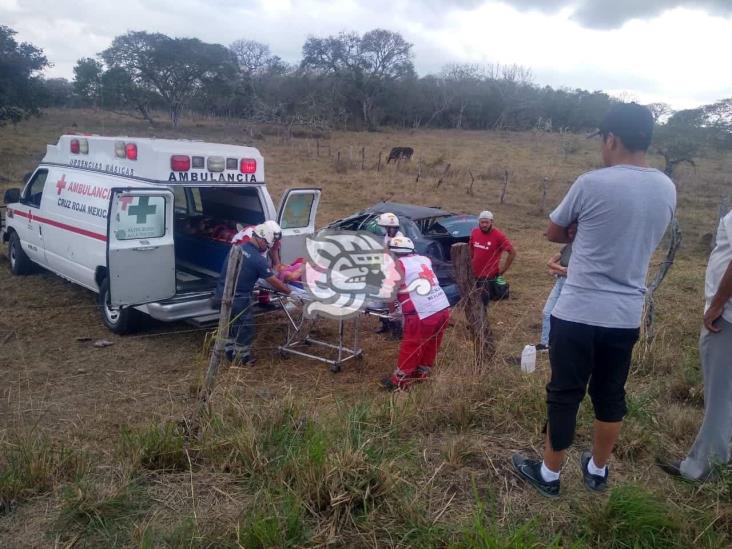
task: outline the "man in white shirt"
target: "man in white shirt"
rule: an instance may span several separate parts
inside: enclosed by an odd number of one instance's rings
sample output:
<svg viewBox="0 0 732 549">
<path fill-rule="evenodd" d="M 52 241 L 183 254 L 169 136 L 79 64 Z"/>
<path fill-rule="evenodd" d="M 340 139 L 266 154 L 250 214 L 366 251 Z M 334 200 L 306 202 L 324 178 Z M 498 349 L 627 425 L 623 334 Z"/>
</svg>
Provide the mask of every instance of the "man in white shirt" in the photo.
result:
<svg viewBox="0 0 732 549">
<path fill-rule="evenodd" d="M 693 445 L 684 461 L 659 461 L 659 466 L 669 474 L 695 481 L 704 480 L 712 474 L 715 466 L 727 464 L 732 457 L 732 246 L 732 210 L 721 220 L 717 233 L 717 242 L 708 262 L 705 281 L 705 309 L 699 345 L 704 387 L 704 420 Z"/>
</svg>

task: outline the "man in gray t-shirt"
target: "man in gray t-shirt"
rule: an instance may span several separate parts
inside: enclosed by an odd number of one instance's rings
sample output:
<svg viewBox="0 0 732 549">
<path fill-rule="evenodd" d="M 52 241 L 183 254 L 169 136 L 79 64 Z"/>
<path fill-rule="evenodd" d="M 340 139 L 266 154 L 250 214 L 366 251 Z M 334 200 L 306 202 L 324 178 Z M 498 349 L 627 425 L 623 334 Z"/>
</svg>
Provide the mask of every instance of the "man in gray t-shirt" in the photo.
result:
<svg viewBox="0 0 732 549">
<path fill-rule="evenodd" d="M 545 495 L 559 495 L 559 473 L 565 452 L 574 438 L 577 411 L 588 387 L 595 412 L 593 449 L 582 454 L 581 467 L 586 486 L 599 492 L 607 487 L 607 462 L 618 436 L 626 409 L 624 388 L 630 364 L 633 347 L 638 338 L 645 293 L 645 282 L 650 259 L 674 214 L 676 203 L 675 185 L 666 175 L 646 165 L 646 152 L 650 144 L 654 121 L 647 108 L 632 103 L 615 105 L 601 122 L 599 133 L 602 138 L 602 157 L 606 167 L 583 174 L 576 180 L 559 206 L 551 213 L 547 237 L 554 242 L 569 242 L 568 229 L 577 227 L 566 281 L 552 314 L 549 346 L 552 375 L 547 388 L 548 429 L 543 462 L 514 454 L 513 462 L 520 474 Z"/>
</svg>

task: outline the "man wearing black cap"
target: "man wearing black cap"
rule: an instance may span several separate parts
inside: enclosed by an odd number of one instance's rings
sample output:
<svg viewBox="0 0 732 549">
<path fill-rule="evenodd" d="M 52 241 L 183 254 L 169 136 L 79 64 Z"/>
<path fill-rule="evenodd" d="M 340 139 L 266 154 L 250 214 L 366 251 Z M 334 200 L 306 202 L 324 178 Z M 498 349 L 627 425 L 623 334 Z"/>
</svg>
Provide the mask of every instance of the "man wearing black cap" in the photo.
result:
<svg viewBox="0 0 732 549">
<path fill-rule="evenodd" d="M 551 213 L 547 237 L 551 242 L 566 243 L 570 241 L 568 231 L 577 226 L 567 279 L 551 316 L 550 349 L 551 379 L 547 386 L 547 431 L 543 462 L 514 454 L 513 463 L 519 474 L 543 494 L 555 497 L 559 495 L 559 475 L 566 451 L 573 441 L 578 409 L 588 387 L 595 413 L 592 450 L 581 453 L 580 465 L 586 487 L 595 491 L 606 490 L 608 479 L 608 460 L 619 434 L 626 408 L 624 388 L 631 361 L 632 350 L 638 338 L 645 293 L 645 280 L 651 255 L 658 245 L 675 211 L 676 195 L 674 184 L 667 176 L 646 164 L 646 152 L 651 142 L 654 120 L 648 108 L 632 103 L 614 105 L 604 118 L 596 135 L 602 138 L 601 150 L 605 168 L 585 173 L 576 180 L 559 206 Z"/>
</svg>

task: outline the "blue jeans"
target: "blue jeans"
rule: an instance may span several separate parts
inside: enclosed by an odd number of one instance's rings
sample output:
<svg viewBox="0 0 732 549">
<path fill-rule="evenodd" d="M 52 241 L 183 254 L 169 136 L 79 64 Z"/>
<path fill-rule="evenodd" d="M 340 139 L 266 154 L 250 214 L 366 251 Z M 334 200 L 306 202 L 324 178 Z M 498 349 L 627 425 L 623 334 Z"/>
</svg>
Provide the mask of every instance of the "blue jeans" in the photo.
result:
<svg viewBox="0 0 732 549">
<path fill-rule="evenodd" d="M 566 280 L 566 277 L 556 277 L 556 282 L 548 297 L 543 310 L 543 314 L 542 329 L 540 343 L 545 346 L 549 344 L 550 324 L 550 317 L 560 295 L 564 284 Z"/>
<path fill-rule="evenodd" d="M 232 352 L 234 356 L 243 357 L 249 355 L 251 351 L 251 345 L 253 341 L 255 333 L 255 326 L 252 308 L 251 299 L 237 296 L 233 299 L 231 315 L 230 336 L 225 347 L 226 351 Z"/>
</svg>

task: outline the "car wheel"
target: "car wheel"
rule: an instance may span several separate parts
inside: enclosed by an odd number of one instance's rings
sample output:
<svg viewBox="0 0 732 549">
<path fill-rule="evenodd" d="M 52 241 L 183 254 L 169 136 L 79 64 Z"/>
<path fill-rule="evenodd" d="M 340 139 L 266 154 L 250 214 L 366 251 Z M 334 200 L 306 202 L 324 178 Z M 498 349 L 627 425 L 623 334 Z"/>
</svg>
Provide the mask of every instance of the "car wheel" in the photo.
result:
<svg viewBox="0 0 732 549">
<path fill-rule="evenodd" d="M 14 275 L 23 275 L 30 274 L 34 269 L 34 265 L 33 263 L 24 251 L 17 233 L 13 232 L 10 237 L 8 253 L 11 271 Z"/>
<path fill-rule="evenodd" d="M 140 312 L 132 308 L 118 307 L 112 307 L 110 303 L 109 286 L 109 281 L 106 277 L 101 285 L 98 300 L 98 304 L 104 325 L 112 332 L 122 335 L 134 332 L 139 327 L 140 317 Z"/>
</svg>

